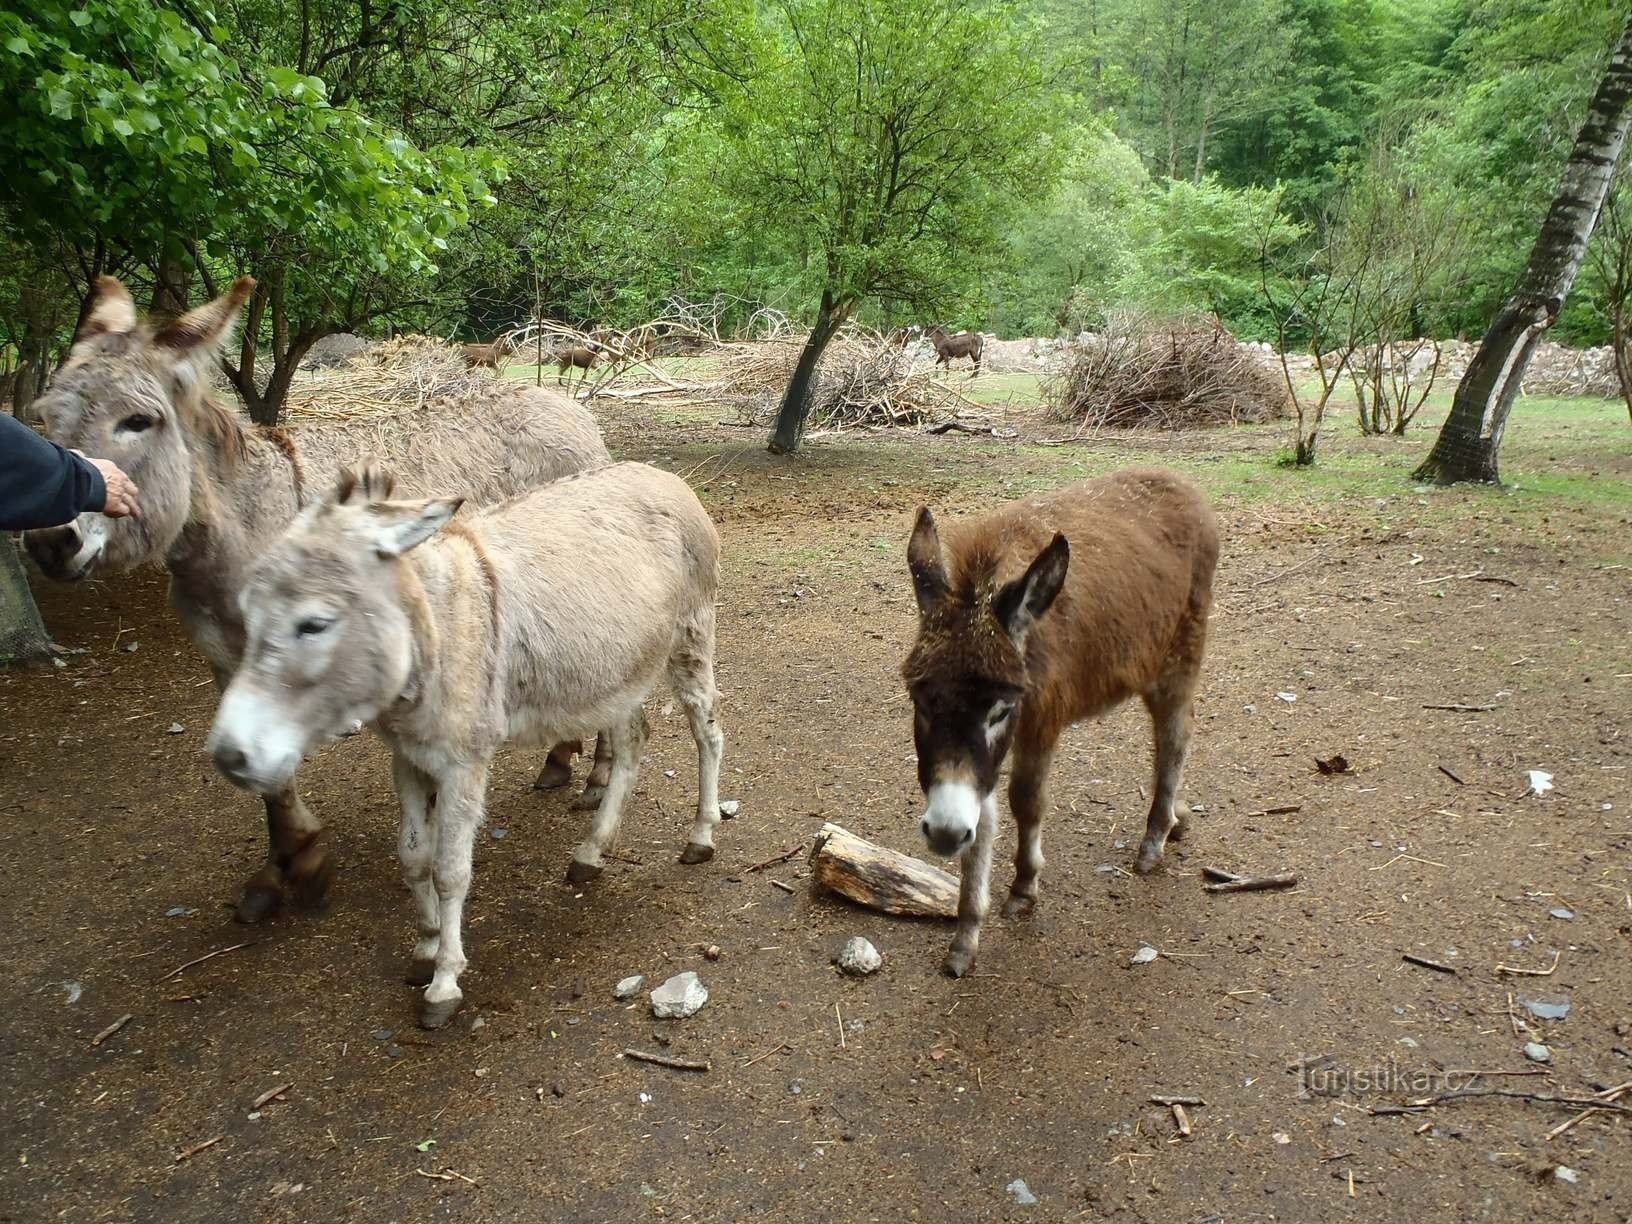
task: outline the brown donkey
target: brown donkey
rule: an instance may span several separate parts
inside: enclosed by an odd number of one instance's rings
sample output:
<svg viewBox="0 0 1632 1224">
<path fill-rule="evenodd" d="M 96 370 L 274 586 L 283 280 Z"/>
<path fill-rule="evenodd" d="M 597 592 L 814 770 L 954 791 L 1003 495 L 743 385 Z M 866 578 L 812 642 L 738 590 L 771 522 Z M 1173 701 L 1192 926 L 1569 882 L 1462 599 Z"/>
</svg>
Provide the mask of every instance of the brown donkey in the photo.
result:
<svg viewBox="0 0 1632 1224">
<path fill-rule="evenodd" d="M 979 333 L 960 333 L 952 336 L 939 324 L 926 333 L 937 354 L 937 365 L 946 365 L 950 373 L 950 360 L 959 357 L 968 357 L 973 363 L 970 379 L 979 374 L 983 352 L 984 336 Z"/>
<path fill-rule="evenodd" d="M 907 552 L 921 618 L 917 639 L 901 670 L 914 706 L 919 780 L 928 802 L 920 827 L 933 851 L 961 857 L 962 874 L 957 931 L 943 968 L 957 978 L 973 965 L 986 906 L 997 815 L 995 789 L 1005 756 L 1015 752 L 1008 798 L 1018 829 L 1015 877 L 1004 915 L 1028 916 L 1037 898 L 1046 780 L 1061 731 L 1139 695 L 1151 714 L 1155 744 L 1155 791 L 1135 868 L 1146 874 L 1159 863 L 1167 838 L 1183 832 L 1176 801 L 1191 733 L 1191 703 L 1203 654 L 1219 543 L 1215 514 L 1193 481 L 1170 471 L 1130 469 L 1015 503 L 949 527 L 944 552 L 931 511 L 920 509 Z"/>
</svg>

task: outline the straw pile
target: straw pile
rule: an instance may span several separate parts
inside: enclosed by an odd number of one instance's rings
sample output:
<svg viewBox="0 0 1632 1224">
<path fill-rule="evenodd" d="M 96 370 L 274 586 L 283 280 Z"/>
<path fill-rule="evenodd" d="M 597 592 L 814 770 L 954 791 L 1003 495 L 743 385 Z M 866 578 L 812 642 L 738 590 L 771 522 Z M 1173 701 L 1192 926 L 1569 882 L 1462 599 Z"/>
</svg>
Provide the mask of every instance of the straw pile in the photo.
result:
<svg viewBox="0 0 1632 1224">
<path fill-rule="evenodd" d="M 1212 318 L 1179 318 L 1155 321 L 1124 315 L 1111 320 L 1103 333 L 1070 346 L 1059 369 L 1043 379 L 1042 389 L 1054 419 L 1077 422 L 1086 427 L 1182 429 L 1270 421 L 1285 414 L 1287 390 L 1277 372 Z"/>
<path fill-rule="evenodd" d="M 959 392 L 938 381 L 919 353 L 892 345 L 880 334 L 857 329 L 843 332 L 830 343 L 820 362 L 813 389 L 809 428 L 831 430 L 858 428 L 917 427 L 950 417 L 960 408 L 972 406 Z M 806 340 L 802 335 L 760 342 L 732 344 L 725 348 L 714 390 L 719 400 L 736 409 L 740 425 L 764 425 L 773 420 Z"/>
<path fill-rule="evenodd" d="M 413 336 L 384 341 L 358 354 L 337 369 L 300 371 L 290 389 L 287 412 L 290 420 L 338 420 L 393 415 L 418 409 L 433 399 L 463 399 L 496 376 L 491 370 L 470 368 L 460 347 L 431 337 Z"/>
</svg>

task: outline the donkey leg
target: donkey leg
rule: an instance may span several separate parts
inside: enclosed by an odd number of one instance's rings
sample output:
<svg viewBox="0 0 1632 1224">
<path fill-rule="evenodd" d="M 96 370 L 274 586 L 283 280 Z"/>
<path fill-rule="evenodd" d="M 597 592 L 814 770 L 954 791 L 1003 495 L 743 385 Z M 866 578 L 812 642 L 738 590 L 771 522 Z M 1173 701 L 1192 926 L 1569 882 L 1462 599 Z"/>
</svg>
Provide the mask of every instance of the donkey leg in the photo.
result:
<svg viewBox="0 0 1632 1224">
<path fill-rule="evenodd" d="M 713 611 L 710 607 L 701 623 L 687 630 L 669 665 L 672 688 L 685 708 L 698 753 L 698 806 L 696 820 L 680 860 L 684 864 L 698 864 L 714 857 L 714 831 L 719 821 L 718 780 L 723 751 L 724 738 L 715 717 L 717 695 L 713 667 L 714 628 Z"/>
<path fill-rule="evenodd" d="M 598 877 L 603 871 L 603 855 L 615 838 L 621 821 L 623 809 L 636 778 L 645 728 L 643 712 L 637 711 L 622 728 L 608 731 L 612 761 L 609 781 L 587 838 L 574 850 L 567 874 L 569 883 L 585 883 Z"/>
<path fill-rule="evenodd" d="M 1009 803 L 1017 825 L 1018 839 L 1015 855 L 1015 877 L 1002 912 L 1006 918 L 1025 917 L 1032 913 L 1038 896 L 1040 872 L 1045 864 L 1041 843 L 1041 825 L 1047 801 L 1047 782 L 1054 751 L 1052 745 L 1045 749 L 1025 749 L 1017 746 L 1009 787 Z"/>
<path fill-rule="evenodd" d="M 275 793 L 264 796 L 268 832 L 269 854 L 266 863 L 245 883 L 234 915 L 240 922 L 254 924 L 269 918 L 278 908 L 286 884 L 303 904 L 314 905 L 322 901 L 333 879 L 334 867 L 322 839 L 323 827 L 299 797 L 293 780 Z"/>
<path fill-rule="evenodd" d="M 440 907 L 432 878 L 437 832 L 435 783 L 428 775 L 401 757 L 393 757 L 393 776 L 401 813 L 398 848 L 404 879 L 414 903 L 417 937 L 406 982 L 423 988 L 432 980 L 440 933 Z"/>
<path fill-rule="evenodd" d="M 986 914 L 996 826 L 997 811 L 995 795 L 984 796 L 974 841 L 962 857 L 960 868 L 960 889 L 956 933 L 943 965 L 944 972 L 955 978 L 962 978 L 973 966 L 978 949 L 981 924 Z"/>
<path fill-rule="evenodd" d="M 603 731 L 597 734 L 592 768 L 586 780 L 584 789 L 569 805 L 570 810 L 585 811 L 598 809 L 610 777 L 612 765 L 612 753 L 608 733 Z"/>
<path fill-rule="evenodd" d="M 462 914 L 471 878 L 474 838 L 485 811 L 486 767 L 459 770 L 437 780 L 437 806 L 432 881 L 438 910 L 439 932 L 432 978 L 420 1003 L 419 1024 L 428 1029 L 441 1028 L 457 1010 L 463 998 L 457 979 L 467 964 L 462 945 Z"/>
<path fill-rule="evenodd" d="M 582 753 L 582 741 L 565 741 L 555 745 L 548 754 L 546 762 L 533 782 L 534 788 L 540 790 L 558 789 L 570 783 L 572 776 L 572 758 Z"/>
<path fill-rule="evenodd" d="M 1159 864 L 1169 835 L 1182 835 L 1182 826 L 1176 810 L 1176 798 L 1181 785 L 1191 732 L 1191 694 L 1188 684 L 1159 687 L 1145 697 L 1153 725 L 1155 774 L 1154 793 L 1145 832 L 1135 863 L 1135 870 L 1141 874 L 1149 873 Z"/>
</svg>

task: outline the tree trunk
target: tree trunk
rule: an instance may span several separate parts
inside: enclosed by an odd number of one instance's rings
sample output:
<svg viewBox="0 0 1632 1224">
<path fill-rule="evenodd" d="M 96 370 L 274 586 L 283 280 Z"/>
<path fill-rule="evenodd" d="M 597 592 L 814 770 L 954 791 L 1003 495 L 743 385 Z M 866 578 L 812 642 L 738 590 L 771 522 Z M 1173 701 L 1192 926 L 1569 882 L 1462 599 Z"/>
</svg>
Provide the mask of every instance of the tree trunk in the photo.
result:
<svg viewBox="0 0 1632 1224">
<path fill-rule="evenodd" d="M 155 269 L 155 283 L 149 311 L 151 315 L 170 318 L 178 317 L 187 311 L 190 292 L 191 270 L 184 247 L 172 237 L 167 235 L 163 252 Z"/>
<path fill-rule="evenodd" d="M 793 372 L 781 403 L 768 447 L 772 454 L 794 454 L 797 450 L 809 415 L 814 379 L 820 359 L 828 344 L 848 317 L 853 305 L 848 303 L 836 304 L 829 290 L 824 290 L 815 324 Z"/>
<path fill-rule="evenodd" d="M 55 314 L 46 289 L 39 286 L 25 283 L 19 289 L 19 303 L 23 317 L 23 334 L 19 346 L 19 359 L 12 387 L 12 412 L 21 420 L 31 420 L 30 407 L 44 389 L 50 370 L 50 351 L 55 332 Z"/>
<path fill-rule="evenodd" d="M 1415 472 L 1415 478 L 1444 484 L 1462 481 L 1499 482 L 1498 455 L 1509 411 L 1539 337 L 1556 319 L 1583 260 L 1589 240 L 1607 196 L 1632 115 L 1632 22 L 1629 18 L 1589 108 L 1553 202 L 1517 286 L 1492 323 L 1458 387 L 1450 413 L 1430 455 Z"/>
<path fill-rule="evenodd" d="M 33 600 L 14 535 L 4 534 L 0 536 L 0 664 L 40 662 L 51 656 L 51 644 Z"/>
</svg>

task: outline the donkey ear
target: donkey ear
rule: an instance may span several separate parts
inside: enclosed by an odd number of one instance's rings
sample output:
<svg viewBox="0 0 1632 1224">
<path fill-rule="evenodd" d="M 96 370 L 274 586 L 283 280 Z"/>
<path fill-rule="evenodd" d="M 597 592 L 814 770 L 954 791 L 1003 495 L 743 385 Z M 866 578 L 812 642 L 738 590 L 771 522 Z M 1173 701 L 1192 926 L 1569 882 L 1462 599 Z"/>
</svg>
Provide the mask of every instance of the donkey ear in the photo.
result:
<svg viewBox="0 0 1632 1224">
<path fill-rule="evenodd" d="M 395 486 L 394 474 L 374 459 L 367 459 L 356 465 L 343 468 L 340 472 L 332 500 L 337 505 L 383 502 L 388 499 Z"/>
<path fill-rule="evenodd" d="M 908 564 L 913 580 L 918 605 L 921 613 L 927 612 L 948 593 L 949 583 L 934 517 L 928 507 L 920 507 L 908 547 Z"/>
<path fill-rule="evenodd" d="M 232 328 L 242 307 L 252 294 L 256 283 L 252 277 L 245 276 L 237 279 L 226 294 L 177 318 L 156 333 L 152 341 L 156 347 L 168 351 L 181 360 L 211 359 L 229 340 Z"/>
<path fill-rule="evenodd" d="M 1068 541 L 1063 534 L 1056 533 L 1051 542 L 1039 553 L 1023 576 L 1005 585 L 993 599 L 993 611 L 1017 645 L 1022 643 L 1032 626 L 1051 606 L 1062 587 L 1067 571 L 1070 553 Z"/>
<path fill-rule="evenodd" d="M 127 335 L 135 329 L 137 320 L 133 299 L 123 284 L 116 278 L 104 275 L 97 278 L 93 286 L 85 316 L 73 340 L 76 345 L 106 334 Z"/>
<path fill-rule="evenodd" d="M 378 555 L 383 558 L 395 558 L 423 543 L 453 518 L 463 504 L 464 498 L 445 498 L 425 501 L 379 503 L 372 511 L 375 518 L 374 543 Z"/>
</svg>

